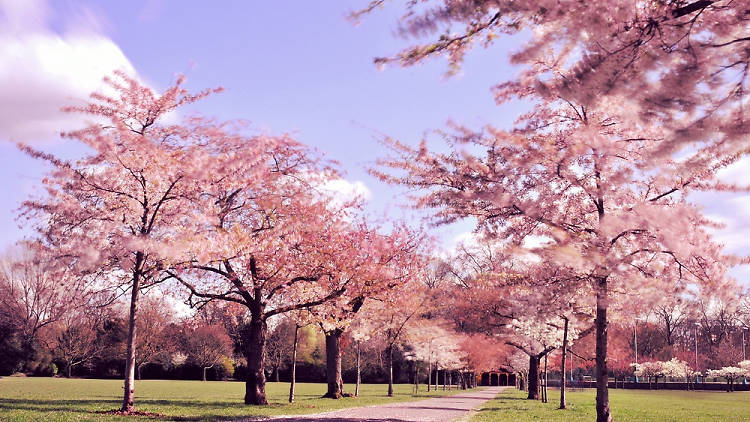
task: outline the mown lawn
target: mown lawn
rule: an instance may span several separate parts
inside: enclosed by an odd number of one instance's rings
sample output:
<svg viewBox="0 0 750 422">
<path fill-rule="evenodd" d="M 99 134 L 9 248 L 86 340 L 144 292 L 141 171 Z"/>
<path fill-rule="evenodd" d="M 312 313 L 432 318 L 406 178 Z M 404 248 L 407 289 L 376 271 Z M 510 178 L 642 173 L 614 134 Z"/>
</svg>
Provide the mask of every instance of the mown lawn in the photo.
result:
<svg viewBox="0 0 750 422">
<path fill-rule="evenodd" d="M 136 382 L 136 409 L 164 415 L 160 420 L 225 420 L 295 414 L 308 414 L 343 408 L 418 399 L 456 393 L 442 391 L 412 395 L 412 385 L 395 385 L 395 397 L 387 398 L 387 385 L 366 384 L 360 388 L 360 397 L 335 400 L 319 398 L 326 390 L 325 384 L 297 383 L 296 403 L 292 404 L 287 403 L 289 385 L 285 383 L 267 383 L 268 406 L 253 407 L 242 404 L 244 393 L 244 382 L 218 382 L 145 380 Z M 147 420 L 147 417 L 125 417 L 96 413 L 118 409 L 121 403 L 122 381 L 116 380 L 69 379 L 59 378 L 19 378 L 8 377 L 0 379 L 0 421 L 100 421 Z M 353 391 L 353 385 L 345 385 L 345 391 Z"/>
<path fill-rule="evenodd" d="M 610 399 L 614 420 L 618 422 L 683 422 L 706 421 L 717 422 L 722 421 L 731 422 L 750 421 L 750 392 L 698 392 L 676 391 L 654 391 L 610 389 Z M 513 389 L 502 392 L 495 400 L 486 403 L 471 420 L 472 422 L 491 421 L 511 421 L 515 422 L 528 421 L 584 421 L 589 422 L 595 420 L 595 390 L 589 389 L 582 392 L 567 393 L 568 410 L 559 410 L 559 390 L 549 390 L 550 403 L 525 400 L 526 393 Z"/>
</svg>

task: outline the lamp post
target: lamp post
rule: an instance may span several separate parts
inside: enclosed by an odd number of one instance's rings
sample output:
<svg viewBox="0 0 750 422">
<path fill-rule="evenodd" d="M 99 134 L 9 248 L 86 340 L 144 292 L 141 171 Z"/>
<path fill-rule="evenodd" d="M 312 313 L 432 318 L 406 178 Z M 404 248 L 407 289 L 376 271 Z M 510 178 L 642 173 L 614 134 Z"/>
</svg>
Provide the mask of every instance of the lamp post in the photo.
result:
<svg viewBox="0 0 750 422">
<path fill-rule="evenodd" d="M 637 366 L 638 362 L 638 353 L 637 332 L 637 326 L 638 318 L 636 318 L 634 322 L 634 344 L 635 348 L 634 353 L 635 351 L 635 363 Z M 638 383 L 638 377 L 636 374 L 635 378 L 635 382 Z"/>
<path fill-rule="evenodd" d="M 694 330 L 695 336 L 695 363 L 696 379 L 696 383 L 698 383 L 698 336 L 697 338 L 698 332 L 698 327 L 701 325 L 697 322 L 695 322 L 695 332 Z"/>
</svg>

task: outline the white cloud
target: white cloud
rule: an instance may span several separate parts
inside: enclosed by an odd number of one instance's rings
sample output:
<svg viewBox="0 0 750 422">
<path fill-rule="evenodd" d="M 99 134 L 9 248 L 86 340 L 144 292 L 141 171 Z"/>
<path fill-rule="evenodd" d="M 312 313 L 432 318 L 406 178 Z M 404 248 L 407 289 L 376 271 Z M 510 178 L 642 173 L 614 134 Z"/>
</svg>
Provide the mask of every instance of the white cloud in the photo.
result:
<svg viewBox="0 0 750 422">
<path fill-rule="evenodd" d="M 723 181 L 729 183 L 735 183 L 741 185 L 746 185 L 750 184 L 747 178 L 748 173 L 750 172 L 750 156 L 746 156 L 729 166 L 720 170 L 717 174 L 718 178 Z"/>
<path fill-rule="evenodd" d="M 80 12 L 74 16 L 76 29 L 61 35 L 51 30 L 48 25 L 46 4 L 41 1 L 28 1 L 0 0 L 0 93 L 0 141 L 14 141 L 31 142 L 57 139 L 59 132 L 81 126 L 81 116 L 60 112 L 61 107 L 78 103 L 87 98 L 91 92 L 101 88 L 103 77 L 118 69 L 135 76 L 135 69 L 119 47 L 110 39 L 99 33 L 99 27 L 93 14 Z"/>
<path fill-rule="evenodd" d="M 720 201 L 715 201 L 713 205 L 709 203 L 710 197 L 701 200 L 707 210 L 707 217 L 714 221 L 723 225 L 723 227 L 711 230 L 714 240 L 725 245 L 726 252 L 744 255 L 750 251 L 750 227 L 746 224 L 750 217 L 750 196 L 746 195 L 724 198 Z"/>
<path fill-rule="evenodd" d="M 366 201 L 372 199 L 372 191 L 361 181 L 351 181 L 341 178 L 330 180 L 323 185 L 323 189 L 331 193 L 335 196 L 335 199 L 343 202 L 358 198 L 362 199 Z"/>
</svg>

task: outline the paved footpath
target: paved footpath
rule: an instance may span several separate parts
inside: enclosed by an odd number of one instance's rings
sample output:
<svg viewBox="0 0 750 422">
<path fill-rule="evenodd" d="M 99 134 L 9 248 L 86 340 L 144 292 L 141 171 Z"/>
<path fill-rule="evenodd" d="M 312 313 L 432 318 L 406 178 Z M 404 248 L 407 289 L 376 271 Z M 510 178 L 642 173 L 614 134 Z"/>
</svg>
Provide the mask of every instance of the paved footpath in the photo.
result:
<svg viewBox="0 0 750 422">
<path fill-rule="evenodd" d="M 434 398 L 412 402 L 408 402 L 352 408 L 317 414 L 298 416 L 290 416 L 266 420 L 268 421 L 287 422 L 291 421 L 308 422 L 324 421 L 331 422 L 357 421 L 362 422 L 408 422 L 417 421 L 444 422 L 453 421 L 468 416 L 470 411 L 479 407 L 496 396 L 504 387 L 488 387 L 482 389 L 450 396 Z"/>
</svg>

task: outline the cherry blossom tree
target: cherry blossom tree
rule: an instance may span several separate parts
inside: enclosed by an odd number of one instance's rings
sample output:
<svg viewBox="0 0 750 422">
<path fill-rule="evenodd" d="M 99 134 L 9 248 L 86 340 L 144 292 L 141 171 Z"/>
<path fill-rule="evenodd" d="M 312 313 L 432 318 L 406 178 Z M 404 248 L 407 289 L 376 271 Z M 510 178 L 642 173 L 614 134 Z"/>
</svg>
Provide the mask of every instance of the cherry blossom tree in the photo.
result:
<svg viewBox="0 0 750 422">
<path fill-rule="evenodd" d="M 527 128 L 508 132 L 489 127 L 481 133 L 458 127 L 453 134 L 444 134 L 453 150 L 446 153 L 429 152 L 424 141 L 417 149 L 396 141 L 388 141 L 395 155 L 381 161 L 392 173 L 374 170 L 383 180 L 423 190 L 424 194 L 417 199 L 417 207 L 434 209 L 436 223 L 449 223 L 465 218 L 476 218 L 477 228 L 488 236 L 521 249 L 530 237 L 550 240 L 536 247 L 526 248 L 545 261 L 570 268 L 578 282 L 574 290 L 583 292 L 595 308 L 597 340 L 597 410 L 599 421 L 611 419 L 608 405 L 606 357 L 607 309 L 615 299 L 611 292 L 623 292 L 655 298 L 683 290 L 689 285 L 721 291 L 726 261 L 706 230 L 713 224 L 684 199 L 685 180 L 710 182 L 713 173 L 685 173 L 683 178 L 673 178 L 681 172 L 645 173 L 640 170 L 648 156 L 642 153 L 657 147 L 659 130 L 637 127 L 564 99 L 558 104 L 540 106 L 526 116 Z M 666 159 L 660 166 L 667 167 L 675 163 Z"/>
<path fill-rule="evenodd" d="M 413 268 L 414 262 L 421 262 L 417 255 L 425 237 L 421 232 L 408 229 L 405 225 L 396 226 L 392 232 L 384 235 L 379 233 L 377 229 L 371 229 L 363 222 L 358 224 L 357 230 L 363 234 L 356 240 L 360 243 L 351 245 L 350 249 L 340 251 L 347 254 L 350 260 L 349 265 L 341 268 L 341 277 L 349 278 L 352 284 L 344 294 L 319 306 L 310 309 L 310 313 L 318 322 L 326 336 L 326 362 L 328 390 L 324 397 L 340 398 L 343 393 L 341 370 L 341 339 L 348 326 L 357 315 L 366 300 L 378 300 L 385 294 L 410 280 L 409 268 Z"/>
<path fill-rule="evenodd" d="M 727 383 L 727 392 L 731 392 L 734 391 L 734 383 L 737 379 L 749 376 L 748 370 L 744 367 L 738 367 L 730 366 L 719 368 L 721 369 L 709 370 L 707 372 L 707 377 L 724 378 Z"/>
<path fill-rule="evenodd" d="M 55 256 L 67 259 L 81 273 L 104 272 L 113 290 L 121 287 L 131 291 L 126 358 L 125 383 L 122 412 L 134 412 L 134 379 L 139 295 L 142 289 L 159 282 L 165 262 L 180 245 L 178 228 L 184 226 L 191 200 L 199 194 L 195 179 L 203 174 L 204 161 L 198 144 L 206 139 L 196 139 L 195 121 L 180 125 L 166 123 L 165 117 L 180 107 L 194 102 L 217 90 L 208 90 L 192 95 L 183 88 L 184 78 L 180 78 L 160 95 L 125 73 L 118 72 L 112 77 L 105 79 L 110 93 L 94 92 L 88 104 L 65 108 L 70 112 L 81 113 L 96 120 L 83 129 L 62 134 L 67 138 L 85 145 L 89 152 L 75 162 L 67 161 L 25 145 L 19 147 L 31 156 L 49 164 L 53 169 L 44 180 L 45 193 L 23 202 L 21 215 L 31 221 L 46 245 L 54 250 Z"/>
<path fill-rule="evenodd" d="M 743 2 L 724 0 L 699 0 L 659 2 L 621 1 L 616 4 L 567 1 L 463 0 L 434 0 L 419 2 L 407 2 L 398 32 L 405 37 L 414 37 L 419 44 L 406 48 L 394 56 L 375 59 L 380 64 L 394 62 L 409 66 L 432 56 L 447 56 L 452 74 L 458 70 L 467 51 L 476 46 L 488 47 L 498 42 L 515 41 L 518 46 L 509 61 L 522 67 L 518 76 L 495 87 L 497 102 L 532 95 L 544 101 L 561 98 L 590 107 L 599 107 L 613 102 L 626 105 L 624 119 L 643 125 L 655 124 L 665 129 L 664 142 L 658 150 L 662 153 L 676 150 L 687 142 L 704 143 L 698 161 L 711 161 L 724 153 L 732 154 L 745 148 L 748 140 L 747 102 L 750 34 L 747 27 L 747 5 Z M 387 0 L 373 0 L 362 10 L 352 13 L 355 20 L 385 4 Z"/>
<path fill-rule="evenodd" d="M 257 149 L 249 148 L 244 140 L 213 145 L 220 163 L 199 207 L 207 222 L 193 239 L 206 247 L 187 255 L 182 263 L 167 271 L 169 275 L 189 290 L 188 302 L 196 307 L 217 300 L 239 303 L 247 308 L 250 318 L 243 336 L 243 351 L 248 363 L 245 402 L 249 404 L 266 404 L 264 365 L 263 361 L 268 317 L 317 307 L 336 300 L 330 307 L 343 310 L 348 305 L 354 310 L 357 301 L 368 296 L 371 290 L 382 288 L 378 281 L 383 279 L 363 276 L 372 259 L 376 262 L 380 252 L 372 248 L 397 239 L 374 239 L 372 231 L 358 223 L 359 200 L 337 201 L 322 187 L 339 176 L 314 156 L 308 149 L 288 138 L 270 140 L 259 138 L 252 141 Z"/>
<path fill-rule="evenodd" d="M 633 363 L 634 370 L 634 374 L 639 377 L 644 377 L 648 379 L 649 387 L 650 389 L 652 380 L 653 378 L 656 384 L 656 388 L 658 389 L 658 380 L 663 374 L 663 362 L 659 361 L 648 361 L 641 363 L 637 364 Z"/>
<path fill-rule="evenodd" d="M 425 285 L 421 283 L 423 265 L 424 261 L 415 259 L 410 262 L 405 262 L 409 267 L 401 267 L 408 279 L 396 288 L 390 290 L 378 300 L 368 301 L 361 311 L 368 322 L 371 337 L 379 337 L 384 343 L 384 349 L 388 378 L 388 396 L 393 396 L 393 354 L 396 348 L 404 342 L 405 338 L 411 327 L 418 324 L 419 319 L 428 304 L 428 298 Z"/>
<path fill-rule="evenodd" d="M 385 161 L 394 168 L 406 169 L 410 176 L 389 180 L 440 191 L 422 198 L 418 205 L 439 208 L 439 223 L 470 216 L 479 219 L 479 225 L 505 229 L 508 219 L 525 219 L 528 224 L 510 230 L 512 236 L 531 234 L 550 236 L 558 246 L 560 237 L 593 235 L 599 246 L 557 252 L 598 249 L 597 258 L 586 256 L 588 263 L 604 263 L 612 250 L 644 279 L 654 274 L 637 260 L 652 261 L 646 255 L 672 253 L 660 261 L 674 259 L 681 270 L 691 253 L 683 254 L 666 243 L 653 250 L 646 238 L 676 239 L 693 238 L 692 245 L 704 234 L 681 234 L 665 228 L 666 214 L 681 215 L 685 226 L 706 220 L 684 204 L 684 196 L 673 194 L 687 188 L 736 189 L 709 179 L 715 170 L 736 161 L 746 147 L 748 130 L 743 105 L 746 101 L 748 58 L 745 5 L 728 1 L 669 2 L 656 5 L 634 2 L 608 7 L 570 2 L 447 1 L 407 2 L 400 33 L 423 40 L 426 35 L 441 34 L 435 41 L 408 48 L 393 57 L 376 59 L 378 63 L 398 62 L 408 66 L 435 54 L 449 56 L 452 72 L 458 69 L 466 51 L 475 44 L 490 45 L 500 34 L 516 34 L 528 28 L 530 37 L 510 59 L 523 66 L 518 77 L 494 87 L 497 102 L 530 98 L 535 109 L 521 118 L 521 130 L 509 134 L 489 128 L 486 135 L 460 128 L 451 139 L 456 147 L 454 154 L 430 155 L 424 146 L 414 150 L 397 144 L 403 161 Z M 606 389 L 606 307 L 597 306 L 598 339 L 597 346 L 597 421 L 611 420 Z M 599 304 L 608 303 L 612 271 L 619 263 L 590 271 Z M 558 220 L 550 214 L 578 209 L 582 202 L 592 212 L 569 219 Z M 387 2 L 376 0 L 352 15 L 357 19 Z M 478 149 L 487 149 L 484 159 L 470 153 Z M 636 220 L 649 220 L 652 227 L 642 227 Z M 719 260 L 707 253 L 708 267 Z M 668 160 L 678 152 L 684 155 L 678 162 Z M 550 189 L 546 193 L 536 188 L 543 184 Z M 604 225 L 612 231 L 602 238 Z M 660 170 L 641 173 L 642 167 Z M 550 160 L 536 160 L 540 153 Z M 528 171 L 515 172 L 516 165 Z"/>
<path fill-rule="evenodd" d="M 580 275 L 559 264 L 538 262 L 538 257 L 531 254 L 516 256 L 508 252 L 507 247 L 491 239 L 480 239 L 474 247 L 462 246 L 454 259 L 454 267 L 463 269 L 452 270 L 460 280 L 453 305 L 463 317 L 460 321 L 464 327 L 505 338 L 505 343 L 518 349 L 529 357 L 528 384 L 529 399 L 538 399 L 540 363 L 550 353 L 561 346 L 566 349 L 581 331 L 591 331 L 588 286 L 582 284 Z M 561 398 L 564 402 L 564 385 L 561 391 Z"/>
</svg>

